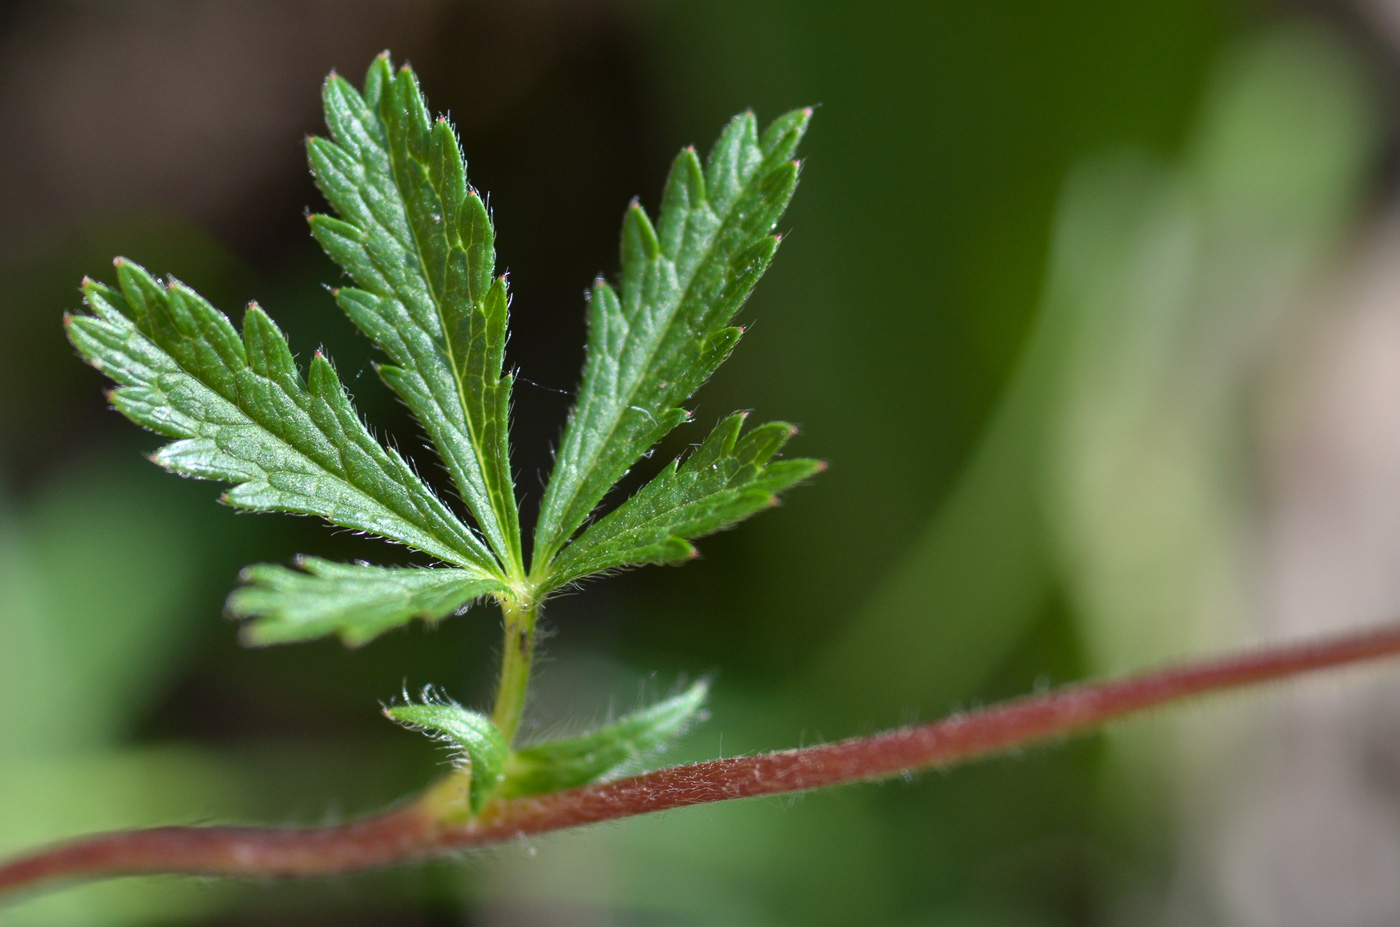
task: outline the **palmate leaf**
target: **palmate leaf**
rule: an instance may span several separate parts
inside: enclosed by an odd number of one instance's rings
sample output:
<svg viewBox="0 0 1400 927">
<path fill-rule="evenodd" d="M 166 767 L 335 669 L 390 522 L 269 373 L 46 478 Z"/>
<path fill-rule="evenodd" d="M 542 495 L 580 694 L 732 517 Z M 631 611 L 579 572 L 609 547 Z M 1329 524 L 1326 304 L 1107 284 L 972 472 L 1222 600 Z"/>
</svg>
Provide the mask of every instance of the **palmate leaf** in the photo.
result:
<svg viewBox="0 0 1400 927">
<path fill-rule="evenodd" d="M 365 564 L 341 564 L 306 556 L 297 558 L 297 570 L 274 564 L 257 564 L 246 568 L 239 576 L 244 585 L 230 595 L 226 608 L 232 617 L 249 620 L 242 630 L 242 638 L 249 644 L 262 645 L 309 640 L 334 634 L 350 647 L 362 645 L 380 634 L 420 617 L 431 624 L 453 614 L 465 603 L 500 589 L 500 582 L 468 570 L 441 568 L 384 567 Z"/>
<path fill-rule="evenodd" d="M 792 158 L 812 113 L 789 112 L 760 135 L 752 113 L 731 120 L 703 166 L 690 148 L 672 166 L 655 228 L 635 201 L 624 218 L 620 285 L 596 281 L 590 297 L 588 354 L 579 391 L 542 504 L 531 569 L 526 571 L 509 455 L 508 410 L 513 378 L 503 372 L 509 297 L 505 278 L 495 273 L 494 232 L 486 203 L 469 184 L 457 136 L 445 119 L 432 119 L 411 69 L 392 70 L 386 53 L 374 61 L 361 93 L 332 73 L 322 93 L 330 136 L 307 140 L 311 170 L 337 216 L 310 217 L 314 237 L 356 284 L 334 291 L 340 307 L 389 357 L 379 374 L 418 418 L 481 532 L 461 521 L 398 454 L 371 436 L 330 364 L 318 351 L 302 376 L 284 336 L 260 308 L 250 304 L 241 330 L 189 288 L 118 259 L 118 287 L 84 281 L 87 312 L 67 320 L 70 339 L 85 359 L 116 381 L 112 404 L 135 422 L 173 439 L 153 459 L 175 473 L 232 484 L 224 498 L 238 508 L 306 514 L 407 545 L 446 564 L 432 567 L 382 566 L 299 557 L 294 567 L 258 563 L 244 570 L 227 606 L 251 644 L 284 643 L 334 635 L 353 647 L 418 618 L 432 624 L 489 595 L 502 605 L 506 643 L 496 707 L 491 718 L 434 696 L 385 711 L 392 719 L 453 744 L 471 775 L 449 779 L 443 801 L 475 815 L 494 794 L 525 795 L 571 787 L 616 774 L 678 737 L 701 713 L 705 683 L 580 737 L 510 751 L 526 690 L 541 604 L 558 589 L 597 572 L 693 557 L 692 542 L 775 504 L 777 495 L 819 470 L 817 461 L 775 459 L 794 429 L 778 422 L 743 431 L 744 415 L 728 416 L 685 460 L 676 460 L 610 514 L 579 531 L 617 480 L 690 413 L 680 407 L 715 370 L 743 334 L 732 321 L 779 246 L 773 230 L 793 192 L 800 168 Z"/>
<path fill-rule="evenodd" d="M 355 323 L 387 353 L 394 363 L 379 369 L 384 380 L 406 403 L 424 427 L 485 536 L 508 572 L 521 571 L 520 529 L 508 453 L 508 406 L 512 378 L 502 375 L 508 300 L 505 278 L 494 276 L 494 233 L 483 198 L 468 185 L 464 162 L 454 131 L 444 119 L 431 120 L 412 70 L 405 67 L 395 74 L 384 54 L 370 67 L 363 96 L 334 73 L 326 82 L 323 97 L 330 138 L 311 138 L 308 143 L 309 158 L 319 186 L 341 217 L 311 216 L 312 234 L 361 287 L 337 290 L 338 302 Z"/>
<path fill-rule="evenodd" d="M 772 460 L 796 430 L 784 423 L 768 423 L 740 436 L 745 416 L 739 413 L 723 420 L 700 447 L 683 462 L 674 461 L 626 502 L 591 526 L 556 559 L 552 576 L 562 584 L 591 574 L 626 566 L 683 562 L 696 554 L 690 540 L 720 531 L 778 503 L 777 494 L 821 471 L 822 463 L 810 459 Z"/>
<path fill-rule="evenodd" d="M 303 380 L 283 334 L 257 305 L 247 308 L 241 339 L 226 316 L 176 280 L 162 285 L 136 264 L 118 259 L 119 291 L 89 280 L 84 283 L 84 299 L 91 313 L 67 319 L 69 338 L 86 360 L 119 384 L 110 396 L 115 407 L 135 423 L 177 439 L 152 455 L 155 463 L 181 475 L 232 483 L 223 499 L 237 508 L 316 515 L 336 525 L 379 535 L 418 549 L 501 587 L 496 563 L 480 540 L 440 501 L 396 452 L 383 447 L 369 434 L 328 360 L 317 352 Z"/>
<path fill-rule="evenodd" d="M 555 466 L 542 503 L 534 556 L 537 563 L 551 561 L 615 483 L 662 437 L 689 416 L 680 406 L 726 358 L 743 332 L 729 324 L 770 262 L 779 242 L 772 232 L 796 185 L 799 165 L 791 159 L 811 117 L 808 109 L 781 116 L 760 136 L 752 112 L 736 117 L 723 132 L 703 169 L 693 149 L 684 150 L 672 165 L 655 229 L 638 203 L 630 207 L 624 221 L 620 288 L 596 281 L 590 297 L 587 357 L 578 398 L 557 453 Z"/>
</svg>

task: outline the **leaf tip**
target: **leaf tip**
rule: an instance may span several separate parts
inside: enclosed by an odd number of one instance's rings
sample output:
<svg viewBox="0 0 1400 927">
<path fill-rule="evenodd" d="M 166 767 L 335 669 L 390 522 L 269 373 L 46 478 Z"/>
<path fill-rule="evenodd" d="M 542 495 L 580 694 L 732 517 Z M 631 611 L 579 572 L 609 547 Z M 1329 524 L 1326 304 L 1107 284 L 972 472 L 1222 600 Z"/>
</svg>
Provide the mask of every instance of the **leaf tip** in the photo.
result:
<svg viewBox="0 0 1400 927">
<path fill-rule="evenodd" d="M 124 256 L 118 256 L 113 258 L 112 264 L 116 268 L 122 268 L 128 261 Z"/>
</svg>

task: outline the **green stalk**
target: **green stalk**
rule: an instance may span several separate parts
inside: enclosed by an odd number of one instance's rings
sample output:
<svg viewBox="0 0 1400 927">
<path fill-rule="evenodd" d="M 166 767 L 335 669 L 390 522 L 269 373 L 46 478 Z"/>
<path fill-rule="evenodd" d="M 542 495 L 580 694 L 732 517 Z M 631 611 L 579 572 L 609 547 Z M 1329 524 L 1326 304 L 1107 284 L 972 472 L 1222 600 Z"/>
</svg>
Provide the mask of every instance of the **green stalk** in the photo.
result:
<svg viewBox="0 0 1400 927">
<path fill-rule="evenodd" d="M 512 743 L 524 710 L 536 637 L 536 621 L 539 609 L 538 603 L 525 604 L 504 597 L 501 601 L 504 635 L 501 673 L 491 718 L 508 743 Z"/>
</svg>

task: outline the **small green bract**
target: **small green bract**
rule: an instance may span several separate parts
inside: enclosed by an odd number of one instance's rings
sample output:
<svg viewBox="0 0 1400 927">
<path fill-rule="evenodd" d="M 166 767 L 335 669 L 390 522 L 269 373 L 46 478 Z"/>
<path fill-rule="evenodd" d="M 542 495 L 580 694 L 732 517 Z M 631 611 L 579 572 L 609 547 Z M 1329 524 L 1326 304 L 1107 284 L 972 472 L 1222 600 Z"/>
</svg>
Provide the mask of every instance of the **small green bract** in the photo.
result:
<svg viewBox="0 0 1400 927">
<path fill-rule="evenodd" d="M 411 68 L 393 69 L 386 53 L 371 65 L 362 93 L 333 73 L 322 93 L 329 136 L 307 141 L 311 170 L 337 216 L 312 215 L 311 233 L 356 285 L 334 290 L 337 304 L 388 357 L 378 374 L 415 415 L 467 509 L 459 513 L 419 478 L 413 466 L 369 431 L 328 359 L 317 352 L 302 373 L 282 332 L 259 306 L 249 305 L 239 332 L 222 312 L 172 277 L 161 282 L 132 261 L 116 259 L 116 286 L 84 280 L 85 312 L 66 319 L 69 339 L 87 361 L 115 381 L 112 406 L 136 423 L 171 439 L 152 459 L 172 473 L 231 484 L 223 499 L 235 508 L 308 515 L 405 545 L 432 561 L 416 567 L 337 563 L 301 556 L 293 567 L 262 563 L 246 568 L 227 605 L 250 644 L 286 643 L 334 635 L 353 647 L 417 618 L 434 623 L 486 597 L 501 605 L 507 638 L 496 708 L 490 717 L 439 699 L 386 712 L 401 723 L 446 737 L 469 759 L 473 814 L 493 795 L 522 795 L 579 785 L 620 772 L 681 734 L 703 709 L 704 684 L 580 738 L 511 750 L 524 702 L 539 610 L 551 593 L 605 571 L 690 559 L 695 541 L 774 505 L 778 494 L 818 472 L 818 461 L 776 457 L 795 430 L 780 422 L 745 429 L 744 415 L 725 417 L 699 446 L 600 518 L 596 511 L 609 490 L 670 431 L 691 417 L 684 404 L 728 356 L 743 333 L 731 323 L 779 246 L 774 229 L 796 186 L 800 165 L 792 158 L 812 113 L 791 111 L 760 132 L 751 112 L 733 118 L 703 164 L 689 147 L 674 160 L 655 225 L 635 200 L 624 215 L 618 283 L 595 280 L 589 297 L 587 360 L 542 503 L 530 558 L 525 557 L 508 441 L 511 375 L 503 369 L 509 300 L 506 278 L 495 271 L 494 227 L 483 197 L 469 182 L 456 133 L 447 119 L 431 117 Z"/>
</svg>

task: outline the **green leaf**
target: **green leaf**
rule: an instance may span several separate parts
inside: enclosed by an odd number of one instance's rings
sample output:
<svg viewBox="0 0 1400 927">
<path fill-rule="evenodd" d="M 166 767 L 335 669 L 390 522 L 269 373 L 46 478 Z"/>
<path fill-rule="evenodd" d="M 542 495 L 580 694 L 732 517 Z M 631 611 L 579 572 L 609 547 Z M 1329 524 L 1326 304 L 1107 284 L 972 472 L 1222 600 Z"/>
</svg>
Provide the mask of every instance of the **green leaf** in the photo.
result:
<svg viewBox="0 0 1400 927">
<path fill-rule="evenodd" d="M 65 320 L 70 340 L 87 361 L 116 381 L 111 404 L 133 421 L 173 440 L 153 454 L 154 462 L 174 473 L 231 484 L 223 498 L 236 508 L 315 515 L 339 526 L 397 541 L 444 563 L 433 567 L 387 567 L 300 557 L 293 567 L 259 563 L 245 569 L 226 607 L 250 644 L 284 643 L 334 635 L 353 647 L 417 618 L 432 624 L 489 595 L 502 604 L 507 640 L 495 721 L 440 698 L 388 709 L 389 717 L 456 745 L 471 772 L 449 782 L 446 806 L 458 807 L 457 784 L 466 780 L 473 814 L 500 788 L 509 759 L 512 795 L 560 789 L 617 773 L 677 737 L 701 713 L 704 684 L 585 736 L 509 753 L 529 676 L 540 606 L 555 589 L 595 572 L 693 557 L 692 540 L 723 529 L 775 503 L 778 494 L 820 469 L 817 461 L 774 459 L 793 431 L 781 422 L 743 432 L 743 415 L 727 418 L 686 460 L 676 460 L 612 513 L 581 531 L 609 489 L 690 413 L 681 407 L 729 354 L 743 333 L 731 324 L 780 244 L 773 231 L 795 188 L 800 165 L 792 158 L 810 120 L 811 110 L 789 112 L 761 134 L 751 112 L 731 120 L 704 165 L 689 148 L 673 164 L 655 227 L 635 201 L 624 218 L 619 284 L 596 281 L 590 298 L 588 358 L 542 505 L 531 573 L 525 571 L 508 436 L 512 377 L 504 373 L 509 297 L 506 279 L 495 271 L 495 233 L 487 204 L 471 185 L 455 130 L 443 117 L 433 120 L 411 69 L 393 70 L 386 52 L 370 68 L 361 93 L 332 73 L 322 93 L 329 136 L 307 140 L 311 169 L 336 215 L 311 215 L 312 234 L 355 283 L 334 291 L 339 306 L 389 357 L 378 373 L 421 423 L 477 526 L 469 526 L 422 481 L 404 458 L 372 437 L 329 361 L 317 351 L 302 373 L 281 330 L 253 303 L 239 328 L 191 289 L 118 258 L 116 287 L 84 280 L 85 312 Z"/>
<path fill-rule="evenodd" d="M 778 494 L 822 470 L 821 462 L 809 459 L 773 460 L 796 429 L 784 423 L 768 423 L 740 435 L 745 416 L 737 413 L 720 422 L 705 442 L 682 463 L 677 460 L 615 510 L 588 528 L 557 557 L 551 576 L 556 583 L 566 583 L 597 572 L 629 566 L 683 562 L 696 556 L 690 540 L 718 532 L 778 503 Z"/>
<path fill-rule="evenodd" d="M 424 427 L 490 545 L 509 572 L 521 572 L 520 530 L 509 459 L 508 409 L 512 378 L 503 374 L 508 298 L 505 278 L 494 276 L 494 231 L 483 198 L 468 184 L 464 162 L 453 127 L 444 119 L 431 120 L 414 74 L 407 66 L 395 74 L 384 54 L 370 67 L 364 97 L 334 73 L 325 83 L 323 100 L 330 137 L 308 140 L 309 161 L 321 190 L 342 218 L 312 215 L 312 232 L 327 252 L 361 287 L 337 290 L 338 303 L 350 317 L 394 362 L 379 369 L 383 379 L 405 402 Z"/>
<path fill-rule="evenodd" d="M 457 751 L 464 768 L 470 771 L 468 794 L 470 810 L 476 814 L 501 783 L 509 749 L 504 736 L 488 717 L 445 699 L 434 698 L 430 690 L 424 693 L 425 703 L 390 707 L 383 712 L 387 717 L 410 729 L 426 733 Z"/>
<path fill-rule="evenodd" d="M 800 166 L 791 159 L 811 117 L 808 109 L 781 116 L 760 137 L 752 112 L 735 117 L 717 142 L 703 171 L 693 149 L 684 150 L 673 163 L 655 228 L 635 201 L 625 217 L 621 246 L 622 271 L 619 289 L 596 280 L 590 298 L 587 354 L 580 391 L 557 454 L 555 467 L 543 499 L 535 549 L 537 563 L 552 559 L 611 488 L 657 441 L 690 415 L 680 407 L 728 355 L 743 332 L 728 325 L 772 259 L 779 239 L 771 233 L 795 189 Z"/>
<path fill-rule="evenodd" d="M 624 774 L 646 758 L 662 751 L 687 731 L 701 716 L 709 685 L 702 680 L 680 694 L 628 715 L 620 720 L 580 737 L 546 743 L 514 751 L 508 760 L 499 794 L 506 798 L 545 793 L 584 785 L 602 779 Z"/>
<path fill-rule="evenodd" d="M 176 440 L 153 454 L 153 461 L 176 474 L 233 483 L 223 498 L 236 508 L 318 515 L 331 523 L 393 539 L 468 570 L 483 581 L 497 577 L 495 561 L 478 538 L 450 512 L 395 451 L 385 449 L 369 434 L 328 360 L 317 352 L 303 380 L 282 333 L 258 306 L 248 306 L 241 339 L 227 317 L 177 280 L 162 285 L 136 264 L 117 259 L 120 291 L 86 280 L 83 292 L 90 314 L 66 319 L 70 340 L 87 361 L 118 383 L 110 400 L 129 420 Z"/>
<path fill-rule="evenodd" d="M 306 556 L 297 558 L 297 570 L 274 564 L 255 564 L 244 569 L 239 578 L 246 584 L 233 592 L 226 606 L 231 617 L 252 620 L 242 628 L 243 641 L 257 645 L 284 643 L 337 635 L 349 646 L 359 646 L 385 632 L 419 618 L 431 624 L 451 615 L 473 600 L 501 589 L 499 582 L 467 570 L 376 566 L 360 563 L 346 565 Z"/>
</svg>

